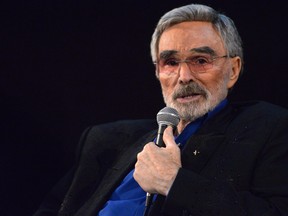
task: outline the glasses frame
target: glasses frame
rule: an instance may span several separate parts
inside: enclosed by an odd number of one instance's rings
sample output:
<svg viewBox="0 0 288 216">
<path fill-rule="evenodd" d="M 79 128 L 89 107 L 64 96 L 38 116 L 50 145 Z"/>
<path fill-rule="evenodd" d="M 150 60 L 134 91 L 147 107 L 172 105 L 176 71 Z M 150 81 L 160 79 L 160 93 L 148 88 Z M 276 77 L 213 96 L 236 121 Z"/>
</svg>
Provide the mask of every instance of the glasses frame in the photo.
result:
<svg viewBox="0 0 288 216">
<path fill-rule="evenodd" d="M 206 70 L 203 65 L 203 69 L 205 70 L 201 71 L 198 71 L 196 72 L 192 70 L 191 69 L 188 63 L 192 61 L 188 59 L 183 59 L 185 60 L 174 60 L 178 65 L 177 67 L 179 68 L 175 69 L 175 73 L 177 71 L 179 71 L 180 65 L 182 63 L 186 63 L 190 70 L 191 71 L 195 73 L 205 73 L 207 69 Z M 208 62 L 208 64 L 212 64 L 211 68 L 209 68 L 210 70 L 213 66 L 213 62 L 219 59 L 224 58 L 230 58 L 230 56 L 226 54 L 227 55 L 219 56 L 214 56 L 210 62 Z M 156 66 L 157 72 L 158 75 L 160 72 L 159 61 L 161 60 L 156 61 L 158 62 L 154 62 L 152 63 Z"/>
</svg>

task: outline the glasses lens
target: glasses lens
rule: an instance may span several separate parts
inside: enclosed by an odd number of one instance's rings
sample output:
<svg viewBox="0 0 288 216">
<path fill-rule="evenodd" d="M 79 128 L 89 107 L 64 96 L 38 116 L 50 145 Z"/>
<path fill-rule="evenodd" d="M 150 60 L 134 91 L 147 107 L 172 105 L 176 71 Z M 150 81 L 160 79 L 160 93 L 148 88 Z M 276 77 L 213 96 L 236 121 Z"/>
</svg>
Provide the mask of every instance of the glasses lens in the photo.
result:
<svg viewBox="0 0 288 216">
<path fill-rule="evenodd" d="M 182 60 L 175 58 L 160 59 L 158 62 L 158 67 L 159 73 L 163 73 L 168 74 L 178 73 L 179 68 L 181 63 L 186 63 L 188 66 L 191 72 L 196 73 L 203 73 L 212 68 L 213 66 L 213 62 L 217 59 L 222 57 L 215 58 L 214 56 L 214 59 L 211 55 L 205 54 L 198 54 L 200 55 L 189 56 L 191 57 L 184 59 L 186 60 Z"/>
<path fill-rule="evenodd" d="M 213 59 L 211 55 L 196 55 L 198 56 L 193 56 L 186 60 L 187 64 L 188 63 L 190 70 L 196 73 L 202 73 L 211 68 L 212 68 L 213 64 Z"/>
<path fill-rule="evenodd" d="M 160 59 L 159 63 L 158 61 L 159 68 L 159 72 L 162 73 L 169 74 L 173 73 L 177 73 L 179 66 L 179 60 L 178 60 L 174 58 L 171 58 L 167 59 Z"/>
</svg>

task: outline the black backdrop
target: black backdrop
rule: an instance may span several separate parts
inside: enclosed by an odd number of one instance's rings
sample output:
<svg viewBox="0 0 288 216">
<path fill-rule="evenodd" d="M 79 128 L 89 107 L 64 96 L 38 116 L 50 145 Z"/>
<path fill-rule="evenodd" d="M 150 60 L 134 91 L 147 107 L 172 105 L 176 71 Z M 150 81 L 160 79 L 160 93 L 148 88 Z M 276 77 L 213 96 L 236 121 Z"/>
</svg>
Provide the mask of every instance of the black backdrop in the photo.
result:
<svg viewBox="0 0 288 216">
<path fill-rule="evenodd" d="M 6 216 L 23 215 L 31 215 L 47 192 L 71 165 L 75 148 L 83 130 L 90 125 L 123 119 L 154 118 L 159 109 L 164 106 L 158 83 L 154 75 L 154 68 L 150 60 L 149 46 L 151 35 L 158 20 L 163 13 L 173 8 L 187 4 L 191 1 L 111 1 L 98 0 L 90 1 L 66 1 L 60 0 L 28 1 L 9 1 L 0 3 L 1 17 L 0 41 L 1 66 L 0 92 L 1 100 L 1 161 L 0 215 Z M 205 3 L 225 13 L 235 21 L 244 42 L 245 60 L 245 73 L 231 96 L 231 100 L 265 100 L 288 108 L 287 93 L 287 31 L 287 5 L 283 5 L 283 1 L 242 1 L 210 1 L 194 1 L 194 3 Z"/>
</svg>

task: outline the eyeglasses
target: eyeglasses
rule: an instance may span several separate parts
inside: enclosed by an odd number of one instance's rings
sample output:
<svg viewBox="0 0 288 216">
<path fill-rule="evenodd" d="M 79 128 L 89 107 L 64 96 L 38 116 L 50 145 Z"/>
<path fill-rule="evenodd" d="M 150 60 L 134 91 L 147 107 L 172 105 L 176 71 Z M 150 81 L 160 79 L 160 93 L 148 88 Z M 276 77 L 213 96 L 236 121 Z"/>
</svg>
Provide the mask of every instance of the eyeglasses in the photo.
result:
<svg viewBox="0 0 288 216">
<path fill-rule="evenodd" d="M 228 56 L 227 55 L 221 56 L 213 56 L 206 54 L 201 54 L 197 55 L 191 56 L 183 60 L 181 60 L 176 57 L 163 58 L 153 63 L 156 65 L 158 73 L 170 74 L 174 74 L 179 72 L 180 64 L 185 62 L 191 71 L 195 73 L 204 73 L 209 69 L 213 68 L 213 65 L 215 61 L 222 58 L 227 58 Z"/>
</svg>

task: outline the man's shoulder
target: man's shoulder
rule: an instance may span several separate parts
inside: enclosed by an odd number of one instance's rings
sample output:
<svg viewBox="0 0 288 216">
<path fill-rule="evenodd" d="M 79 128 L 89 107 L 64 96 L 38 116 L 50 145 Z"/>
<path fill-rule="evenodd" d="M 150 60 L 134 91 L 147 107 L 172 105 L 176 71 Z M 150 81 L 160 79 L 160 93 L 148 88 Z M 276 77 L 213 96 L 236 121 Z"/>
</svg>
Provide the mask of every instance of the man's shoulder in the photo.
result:
<svg viewBox="0 0 288 216">
<path fill-rule="evenodd" d="M 266 119 L 274 119 L 287 118 L 288 116 L 288 109 L 278 105 L 263 101 L 243 101 L 239 102 L 234 102 L 230 103 L 231 106 L 233 111 L 239 115 L 237 116 L 247 116 L 262 117 Z"/>
<path fill-rule="evenodd" d="M 110 152 L 112 148 L 113 149 L 123 149 L 129 146 L 139 140 L 143 137 L 149 136 L 154 129 L 157 129 L 157 124 L 155 120 L 143 119 L 136 120 L 122 120 L 100 124 L 95 125 L 87 128 L 83 133 L 80 139 L 79 145 L 76 152 L 81 152 L 85 154 L 92 155 L 96 155 L 102 152 L 106 149 L 109 149 Z"/>
<path fill-rule="evenodd" d="M 128 132 L 132 130 L 132 131 L 145 130 L 151 130 L 157 128 L 157 124 L 156 120 L 150 119 L 134 119 L 132 120 L 121 120 L 110 122 L 99 124 L 95 125 L 91 127 L 91 130 L 104 130 L 108 132 L 111 131 L 120 131 L 125 132 L 123 131 L 128 131 Z"/>
<path fill-rule="evenodd" d="M 105 123 L 99 124 L 94 125 L 86 129 L 82 136 L 87 140 L 93 142 L 97 140 L 99 141 L 104 140 L 109 141 L 107 140 L 112 140 L 119 139 L 117 140 L 126 139 L 131 139 L 133 140 L 138 138 L 144 135 L 153 130 L 157 129 L 157 124 L 156 120 L 148 119 L 138 119 L 134 120 L 120 120 L 112 122 Z"/>
</svg>

